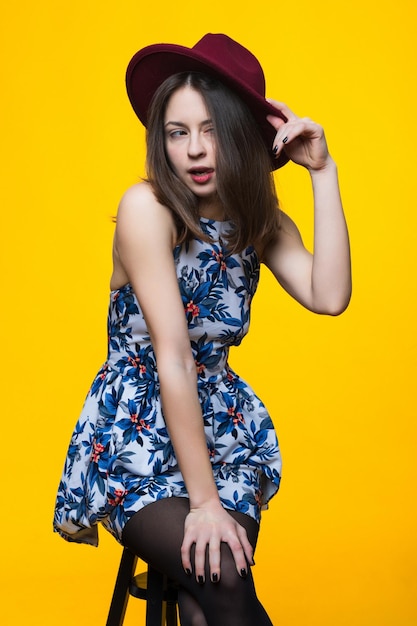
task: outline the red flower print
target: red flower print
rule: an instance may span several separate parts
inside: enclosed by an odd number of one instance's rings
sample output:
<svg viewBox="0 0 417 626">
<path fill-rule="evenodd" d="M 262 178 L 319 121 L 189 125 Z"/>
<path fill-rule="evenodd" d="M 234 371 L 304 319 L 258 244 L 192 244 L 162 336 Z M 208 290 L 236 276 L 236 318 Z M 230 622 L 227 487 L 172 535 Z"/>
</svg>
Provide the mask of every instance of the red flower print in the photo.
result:
<svg viewBox="0 0 417 626">
<path fill-rule="evenodd" d="M 114 492 L 114 498 L 112 498 L 108 497 L 108 501 L 110 505 L 115 506 L 116 506 L 122 502 L 128 491 L 120 489 L 116 489 Z"/>
<path fill-rule="evenodd" d="M 193 318 L 197 317 L 199 314 L 200 310 L 198 306 L 199 305 L 194 304 L 192 300 L 186 305 L 185 311 L 188 313 L 191 313 Z"/>
<path fill-rule="evenodd" d="M 105 449 L 103 445 L 99 443 L 94 442 L 93 444 L 92 461 L 96 463 L 97 463 L 99 459 L 101 454 L 104 450 Z"/>
<path fill-rule="evenodd" d="M 107 374 L 108 366 L 109 365 L 105 364 L 102 369 L 100 376 L 101 379 L 104 380 Z"/>
<path fill-rule="evenodd" d="M 226 264 L 224 260 L 224 256 L 222 252 L 215 252 L 213 249 L 212 254 L 212 255 L 216 261 L 220 266 L 221 270 L 224 271 L 226 270 Z"/>
<path fill-rule="evenodd" d="M 150 430 L 150 425 L 146 423 L 144 419 L 140 419 L 139 423 L 136 427 L 136 429 L 139 433 L 140 432 L 145 428 L 146 430 Z"/>
<path fill-rule="evenodd" d="M 238 411 L 237 413 L 235 407 L 229 407 L 227 412 L 230 417 L 233 417 L 233 423 L 236 424 L 239 422 L 244 423 L 244 419 L 242 413 Z"/>
<path fill-rule="evenodd" d="M 146 367 L 145 365 L 141 363 L 140 358 L 138 356 L 134 358 L 130 356 L 129 355 L 128 360 L 128 361 L 131 365 L 139 370 L 140 374 L 142 374 L 146 373 Z"/>
</svg>

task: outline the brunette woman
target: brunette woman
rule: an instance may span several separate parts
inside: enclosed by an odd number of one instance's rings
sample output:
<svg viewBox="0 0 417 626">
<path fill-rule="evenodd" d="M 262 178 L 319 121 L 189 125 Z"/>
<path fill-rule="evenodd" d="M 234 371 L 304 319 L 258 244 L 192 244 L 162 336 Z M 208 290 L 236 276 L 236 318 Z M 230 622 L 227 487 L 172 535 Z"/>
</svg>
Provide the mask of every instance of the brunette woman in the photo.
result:
<svg viewBox="0 0 417 626">
<path fill-rule="evenodd" d="M 108 358 L 93 383 L 72 438 L 57 499 L 55 528 L 67 540 L 97 544 L 97 522 L 101 522 L 123 545 L 179 583 L 182 626 L 259 626 L 272 624 L 255 593 L 251 569 L 262 509 L 279 488 L 282 463 L 275 431 L 268 412 L 252 388 L 228 366 L 228 347 L 239 344 L 249 328 L 250 306 L 258 283 L 260 263 L 267 265 L 283 288 L 305 307 L 319 314 L 338 315 L 347 307 L 351 288 L 348 235 L 340 199 L 336 166 L 330 156 L 322 128 L 311 120 L 297 117 L 284 103 L 266 100 L 263 71 L 252 53 L 224 35 L 207 35 L 192 48 L 160 43 L 140 50 L 129 63 L 126 86 L 133 108 L 147 129 L 147 180 L 128 190 L 120 202 L 114 242 L 114 269 L 111 281 Z M 309 170 L 313 187 L 315 222 L 314 255 L 307 251 L 293 221 L 279 209 L 271 173 L 290 159 Z"/>
</svg>

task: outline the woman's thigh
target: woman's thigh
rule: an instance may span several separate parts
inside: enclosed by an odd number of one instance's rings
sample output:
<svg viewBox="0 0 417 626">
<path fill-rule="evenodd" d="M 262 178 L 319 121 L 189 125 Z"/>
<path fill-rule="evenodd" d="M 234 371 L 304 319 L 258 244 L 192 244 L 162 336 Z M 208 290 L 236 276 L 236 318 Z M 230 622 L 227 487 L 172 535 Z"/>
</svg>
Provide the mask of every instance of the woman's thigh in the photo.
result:
<svg viewBox="0 0 417 626">
<path fill-rule="evenodd" d="M 207 566 L 205 584 L 199 584 L 193 575 L 188 575 L 183 569 L 181 559 L 181 546 L 183 539 L 185 519 L 189 511 L 189 499 L 172 497 L 160 500 L 145 507 L 133 516 L 125 526 L 122 537 L 124 544 L 142 559 L 177 582 L 186 591 L 183 595 L 186 614 L 190 624 L 204 624 L 203 616 L 209 626 L 262 625 L 270 622 L 257 599 L 250 567 L 248 567 L 248 576 L 244 579 L 238 574 L 231 551 L 225 542 L 221 544 L 221 574 L 219 583 L 211 582 Z M 239 512 L 228 511 L 246 529 L 250 542 L 255 547 L 258 534 L 258 525 L 255 520 Z M 186 600 L 189 593 L 196 603 Z M 196 605 L 202 609 L 199 613 Z"/>
</svg>

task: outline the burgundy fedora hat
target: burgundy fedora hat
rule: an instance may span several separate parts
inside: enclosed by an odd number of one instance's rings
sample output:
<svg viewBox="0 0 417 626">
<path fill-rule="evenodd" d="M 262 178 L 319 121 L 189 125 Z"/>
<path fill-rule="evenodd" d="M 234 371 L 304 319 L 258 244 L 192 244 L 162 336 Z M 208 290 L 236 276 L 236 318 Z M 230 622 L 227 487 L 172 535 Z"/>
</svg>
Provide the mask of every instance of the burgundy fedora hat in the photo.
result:
<svg viewBox="0 0 417 626">
<path fill-rule="evenodd" d="M 164 81 L 173 74 L 190 71 L 205 73 L 216 78 L 237 93 L 250 109 L 259 127 L 271 157 L 272 169 L 276 169 L 287 163 L 288 159 L 283 152 L 277 160 L 272 157 L 272 146 L 276 132 L 266 119 L 267 114 L 278 116 L 287 121 L 285 116 L 265 100 L 265 80 L 262 68 L 255 56 L 248 50 L 224 34 L 207 34 L 191 48 L 170 44 L 154 44 L 139 50 L 132 58 L 127 68 L 126 81 L 128 95 L 133 109 L 146 128 L 148 108 L 155 92 Z"/>
</svg>

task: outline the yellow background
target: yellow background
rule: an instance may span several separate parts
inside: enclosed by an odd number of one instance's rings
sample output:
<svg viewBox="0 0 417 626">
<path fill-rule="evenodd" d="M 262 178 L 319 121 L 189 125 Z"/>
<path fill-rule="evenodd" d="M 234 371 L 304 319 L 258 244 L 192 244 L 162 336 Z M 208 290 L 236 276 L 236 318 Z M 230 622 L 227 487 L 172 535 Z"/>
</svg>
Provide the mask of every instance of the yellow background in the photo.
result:
<svg viewBox="0 0 417 626">
<path fill-rule="evenodd" d="M 259 593 L 275 624 L 282 626 L 409 626 L 417 624 L 416 553 L 416 195 L 416 18 L 413 0 L 297 1 L 293 2 L 229 0 L 160 2 L 76 0 L 66 3 L 26 0 L 3 4 L 1 19 L 1 179 L 2 329 L 1 562 L 1 624 L 103 626 L 121 549 L 104 531 L 99 549 L 67 544 L 50 530 L 54 498 L 69 437 L 88 388 L 106 353 L 106 321 L 112 225 L 120 195 L 143 174 L 144 134 L 127 101 L 123 77 L 128 60 L 141 46 L 162 41 L 192 46 L 205 32 L 225 32 L 253 50 L 265 68 L 268 95 L 286 101 L 296 112 L 322 122 L 338 165 L 352 245 L 355 290 L 350 308 L 340 319 L 317 317 L 301 309 L 264 272 L 254 308 L 252 333 L 233 357 L 233 365 L 250 381 L 271 410 L 280 437 L 284 460 L 283 488 L 266 513 L 254 570 Z M 309 246 L 312 238 L 312 206 L 307 173 L 290 165 L 276 177 L 282 205 L 296 220 Z M 125 626 L 141 623 L 142 602 L 131 600 Z"/>
</svg>

